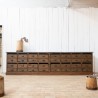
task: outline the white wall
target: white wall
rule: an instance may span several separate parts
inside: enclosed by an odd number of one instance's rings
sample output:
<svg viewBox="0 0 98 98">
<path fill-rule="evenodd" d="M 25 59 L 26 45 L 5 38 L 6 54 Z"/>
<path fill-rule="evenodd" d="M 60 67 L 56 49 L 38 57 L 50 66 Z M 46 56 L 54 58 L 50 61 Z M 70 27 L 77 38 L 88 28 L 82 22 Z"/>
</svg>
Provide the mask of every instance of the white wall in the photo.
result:
<svg viewBox="0 0 98 98">
<path fill-rule="evenodd" d="M 65 7 L 59 8 L 60 7 L 56 8 L 12 8 L 1 8 L 0 11 L 0 24 L 4 25 L 3 26 L 3 51 L 3 72 L 6 72 L 6 52 L 15 52 L 16 50 L 16 44 L 17 40 L 24 36 L 28 38 L 29 39 L 29 43 L 24 43 L 24 51 L 27 52 L 54 52 L 52 51 L 59 52 L 95 52 L 93 53 L 94 57 L 94 69 L 97 73 L 98 71 L 98 42 L 98 37 L 97 39 L 98 33 L 98 8 L 85 8 L 73 9 L 63 8 Z"/>
</svg>

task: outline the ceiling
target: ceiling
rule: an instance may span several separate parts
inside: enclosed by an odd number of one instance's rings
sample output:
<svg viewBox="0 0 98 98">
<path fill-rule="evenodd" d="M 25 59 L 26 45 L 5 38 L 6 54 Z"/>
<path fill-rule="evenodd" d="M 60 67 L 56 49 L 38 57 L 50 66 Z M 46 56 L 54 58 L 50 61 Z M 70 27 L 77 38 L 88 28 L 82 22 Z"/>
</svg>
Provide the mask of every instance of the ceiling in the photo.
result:
<svg viewBox="0 0 98 98">
<path fill-rule="evenodd" d="M 5 7 L 9 8 L 10 7 L 17 7 L 22 8 L 20 7 L 24 8 L 23 7 L 27 8 L 36 7 L 98 7 L 98 0 L 0 0 L 0 7 Z"/>
</svg>

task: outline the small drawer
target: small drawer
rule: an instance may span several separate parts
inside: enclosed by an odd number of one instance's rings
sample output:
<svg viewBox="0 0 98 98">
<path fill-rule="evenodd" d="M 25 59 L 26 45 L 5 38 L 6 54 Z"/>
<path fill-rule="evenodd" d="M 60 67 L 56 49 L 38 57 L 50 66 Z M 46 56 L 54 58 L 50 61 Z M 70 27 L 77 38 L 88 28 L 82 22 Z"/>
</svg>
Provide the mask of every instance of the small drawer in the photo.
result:
<svg viewBox="0 0 98 98">
<path fill-rule="evenodd" d="M 38 58 L 48 58 L 48 54 L 39 54 Z"/>
<path fill-rule="evenodd" d="M 81 63 L 83 61 L 80 59 L 72 59 L 73 64 L 74 62 Z"/>
<path fill-rule="evenodd" d="M 30 54 L 29 53 L 28 58 L 37 58 L 38 56 L 38 54 Z"/>
<path fill-rule="evenodd" d="M 50 59 L 50 62 L 53 63 L 60 63 L 60 59 Z"/>
<path fill-rule="evenodd" d="M 81 67 L 81 64 L 73 64 L 70 66 L 74 68 L 75 67 Z"/>
<path fill-rule="evenodd" d="M 48 63 L 50 61 L 47 59 L 39 59 L 39 63 Z"/>
<path fill-rule="evenodd" d="M 72 59 L 78 58 L 76 59 L 82 58 L 82 55 L 80 54 L 72 54 Z"/>
<path fill-rule="evenodd" d="M 38 68 L 38 65 L 36 64 L 28 64 L 28 68 Z"/>
<path fill-rule="evenodd" d="M 19 67 L 18 72 L 27 72 L 28 71 L 27 68 L 20 68 Z"/>
<path fill-rule="evenodd" d="M 82 68 L 92 68 L 92 64 L 82 64 Z"/>
<path fill-rule="evenodd" d="M 17 64 L 7 64 L 7 68 L 17 68 Z"/>
<path fill-rule="evenodd" d="M 7 63 L 17 63 L 17 59 L 11 58 L 12 59 L 7 59 Z"/>
<path fill-rule="evenodd" d="M 28 59 L 28 62 L 31 63 L 38 63 L 38 59 Z"/>
<path fill-rule="evenodd" d="M 65 68 L 69 66 L 70 68 L 70 64 L 61 64 L 61 68 Z"/>
<path fill-rule="evenodd" d="M 7 68 L 7 72 L 17 72 L 17 68 Z"/>
<path fill-rule="evenodd" d="M 71 59 L 61 59 L 61 62 L 64 63 L 70 63 L 71 61 Z"/>
<path fill-rule="evenodd" d="M 50 70 L 48 69 L 42 69 L 44 68 L 41 69 L 40 67 L 39 71 L 44 72 L 48 72 Z"/>
<path fill-rule="evenodd" d="M 71 54 L 61 54 L 61 58 L 71 58 Z"/>
<path fill-rule="evenodd" d="M 18 59 L 18 63 L 27 63 L 27 59 Z"/>
<path fill-rule="evenodd" d="M 17 54 L 9 54 L 8 53 L 7 58 L 17 58 Z"/>
<path fill-rule="evenodd" d="M 51 54 L 50 57 L 53 58 L 60 58 L 60 54 Z"/>
<path fill-rule="evenodd" d="M 83 61 L 81 62 L 86 63 L 92 63 L 92 59 L 88 59 L 86 58 L 81 60 Z"/>
<path fill-rule="evenodd" d="M 38 69 L 36 68 L 28 68 L 28 72 L 38 72 Z"/>
<path fill-rule="evenodd" d="M 84 54 L 83 53 L 82 58 L 92 58 L 92 54 Z"/>
<path fill-rule="evenodd" d="M 27 54 L 20 54 L 19 53 L 18 58 L 27 58 Z"/>
<path fill-rule="evenodd" d="M 60 64 L 51 64 L 51 68 L 61 68 Z"/>
<path fill-rule="evenodd" d="M 18 68 L 27 68 L 28 65 L 26 64 L 18 64 Z"/>
<path fill-rule="evenodd" d="M 50 70 L 53 72 L 61 72 L 61 69 L 59 68 L 54 68 Z"/>
<path fill-rule="evenodd" d="M 47 64 L 39 64 L 39 68 L 49 68 L 49 65 Z"/>
</svg>

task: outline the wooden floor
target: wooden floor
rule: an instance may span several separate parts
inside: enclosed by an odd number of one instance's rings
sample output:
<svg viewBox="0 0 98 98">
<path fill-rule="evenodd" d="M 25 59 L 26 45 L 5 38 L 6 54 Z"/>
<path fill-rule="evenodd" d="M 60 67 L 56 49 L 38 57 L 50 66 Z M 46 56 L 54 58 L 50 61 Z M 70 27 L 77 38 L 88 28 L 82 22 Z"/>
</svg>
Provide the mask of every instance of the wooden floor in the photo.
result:
<svg viewBox="0 0 98 98">
<path fill-rule="evenodd" d="M 80 76 L 70 75 L 72 76 L 62 75 L 26 75 L 28 76 L 24 75 L 4 75 L 5 87 L 5 96 L 0 98 L 98 98 L 98 90 L 87 90 L 86 87 L 86 76 L 84 75 Z"/>
</svg>

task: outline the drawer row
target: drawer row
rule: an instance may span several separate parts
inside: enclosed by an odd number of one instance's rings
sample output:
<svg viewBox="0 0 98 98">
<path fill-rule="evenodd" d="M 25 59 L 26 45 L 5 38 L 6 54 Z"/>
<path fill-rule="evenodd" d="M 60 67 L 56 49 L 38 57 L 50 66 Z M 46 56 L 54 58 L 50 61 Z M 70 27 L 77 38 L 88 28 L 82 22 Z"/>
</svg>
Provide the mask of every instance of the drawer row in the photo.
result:
<svg viewBox="0 0 98 98">
<path fill-rule="evenodd" d="M 92 70 L 93 69 L 89 68 L 85 67 L 87 68 L 61 68 L 63 69 L 59 68 L 55 68 L 51 69 L 45 68 L 44 69 L 42 68 L 36 69 L 38 68 L 27 68 L 29 69 L 25 68 L 7 68 L 7 72 L 91 72 Z"/>
<path fill-rule="evenodd" d="M 46 53 L 42 53 L 40 54 L 9 54 L 8 53 L 7 58 L 50 58 L 48 57 L 53 58 L 92 58 L 92 54 L 69 54 L 71 53 L 67 54 L 58 54 L 60 53 L 56 54 L 53 54 L 49 53 L 51 54 Z"/>
<path fill-rule="evenodd" d="M 48 62 L 53 63 L 61 63 L 59 62 L 64 63 L 77 62 L 82 62 L 87 63 L 85 62 L 89 63 L 92 63 L 92 59 L 88 58 L 84 59 L 49 59 L 51 60 L 47 59 L 42 58 L 44 59 L 17 59 L 11 58 L 9 59 L 8 57 L 7 62 L 8 63 L 50 63 Z"/>
<path fill-rule="evenodd" d="M 87 68 L 85 67 L 90 68 L 92 68 L 92 65 L 90 64 L 49 64 L 51 65 L 45 64 L 9 64 L 8 63 L 7 68 L 68 68 L 66 67 L 71 68 L 77 68 L 75 67 L 79 68 L 77 67 L 83 68 Z"/>
</svg>

